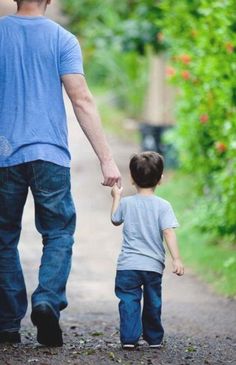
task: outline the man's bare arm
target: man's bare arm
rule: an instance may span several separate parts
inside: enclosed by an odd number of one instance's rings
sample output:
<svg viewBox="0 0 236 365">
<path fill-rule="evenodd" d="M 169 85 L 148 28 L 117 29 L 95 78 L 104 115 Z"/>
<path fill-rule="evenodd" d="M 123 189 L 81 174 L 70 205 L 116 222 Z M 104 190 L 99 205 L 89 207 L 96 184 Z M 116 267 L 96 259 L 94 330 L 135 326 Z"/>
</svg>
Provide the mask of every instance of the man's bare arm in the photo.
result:
<svg viewBox="0 0 236 365">
<path fill-rule="evenodd" d="M 82 129 L 89 141 L 100 161 L 102 171 L 104 179 L 103 185 L 108 186 L 113 186 L 116 182 L 120 187 L 121 183 L 121 178 L 120 173 L 114 160 L 113 159 L 111 152 L 102 128 L 101 121 L 94 99 L 87 85 L 87 83 L 83 75 L 77 74 L 62 75 L 62 81 L 66 91 L 72 103 L 76 117 Z"/>
</svg>

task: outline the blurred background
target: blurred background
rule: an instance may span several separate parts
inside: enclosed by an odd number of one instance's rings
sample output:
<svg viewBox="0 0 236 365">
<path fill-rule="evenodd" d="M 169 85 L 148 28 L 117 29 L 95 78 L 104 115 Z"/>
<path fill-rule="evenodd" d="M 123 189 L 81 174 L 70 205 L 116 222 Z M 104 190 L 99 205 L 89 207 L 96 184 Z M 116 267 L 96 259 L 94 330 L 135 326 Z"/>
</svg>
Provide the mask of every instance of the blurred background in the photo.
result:
<svg viewBox="0 0 236 365">
<path fill-rule="evenodd" d="M 105 128 L 126 141 L 136 141 L 142 150 L 156 150 L 164 155 L 168 170 L 168 182 L 159 193 L 171 200 L 182 225 L 179 233 L 184 259 L 208 280 L 212 282 L 219 291 L 231 296 L 236 295 L 236 111 L 236 23 L 235 0 L 216 1 L 194 0 L 183 0 L 174 2 L 170 0 L 128 0 L 103 0 L 61 0 L 62 8 L 68 19 L 67 26 L 73 33 L 77 35 L 83 50 L 86 75 L 90 86 L 97 99 Z"/>
<path fill-rule="evenodd" d="M 55 0 L 48 8 L 48 17 L 53 13 L 53 17 L 77 36 L 83 51 L 85 71 L 89 85 L 96 98 L 105 129 L 123 143 L 135 145 L 141 150 L 156 150 L 164 155 L 166 163 L 166 181 L 157 193 L 171 201 L 181 224 L 178 234 L 184 261 L 206 280 L 213 284 L 216 290 L 225 296 L 236 297 L 236 84 L 236 23 L 235 0 L 182 0 L 178 1 L 164 0 L 157 1 L 149 0 Z M 14 11 L 15 3 L 9 0 L 1 0 L 0 13 L 4 14 Z"/>
</svg>

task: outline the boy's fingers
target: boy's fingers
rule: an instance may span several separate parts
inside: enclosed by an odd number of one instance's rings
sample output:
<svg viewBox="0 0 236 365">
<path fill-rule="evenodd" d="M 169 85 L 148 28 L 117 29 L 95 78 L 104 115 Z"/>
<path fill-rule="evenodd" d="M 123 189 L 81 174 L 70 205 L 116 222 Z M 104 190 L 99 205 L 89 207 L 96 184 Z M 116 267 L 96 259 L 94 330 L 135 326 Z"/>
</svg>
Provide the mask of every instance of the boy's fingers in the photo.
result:
<svg viewBox="0 0 236 365">
<path fill-rule="evenodd" d="M 119 188 L 123 187 L 122 186 L 122 182 L 121 177 L 119 177 L 116 182 L 116 184 L 118 187 Z"/>
<path fill-rule="evenodd" d="M 184 273 L 184 268 L 182 267 L 180 267 L 177 272 L 177 275 L 182 276 Z"/>
<path fill-rule="evenodd" d="M 182 276 L 184 273 L 184 269 L 185 268 L 181 267 L 175 266 L 177 267 L 174 267 L 173 273 L 177 274 L 178 276 Z"/>
</svg>

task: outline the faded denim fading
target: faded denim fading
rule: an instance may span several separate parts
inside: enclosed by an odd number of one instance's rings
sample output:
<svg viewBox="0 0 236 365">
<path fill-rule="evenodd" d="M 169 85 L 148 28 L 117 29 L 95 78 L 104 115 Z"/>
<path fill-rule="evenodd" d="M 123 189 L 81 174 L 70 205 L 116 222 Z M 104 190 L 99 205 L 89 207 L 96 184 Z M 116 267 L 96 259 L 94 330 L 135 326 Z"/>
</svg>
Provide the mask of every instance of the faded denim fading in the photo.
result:
<svg viewBox="0 0 236 365">
<path fill-rule="evenodd" d="M 20 236 L 22 215 L 28 192 L 28 188 L 32 190 L 35 206 L 35 220 L 36 228 L 42 236 L 43 246 L 43 252 L 39 269 L 38 286 L 32 296 L 32 306 L 42 303 L 46 303 L 51 307 L 58 318 L 61 310 L 67 306 L 65 289 L 71 266 L 72 246 L 74 241 L 73 236 L 75 229 L 76 217 L 75 210 L 70 190 L 70 169 L 45 161 L 39 160 L 0 169 L 0 331 L 19 331 L 21 321 L 27 311 L 27 298 L 25 284 L 18 252 L 18 244 Z M 30 250 L 30 241 L 28 244 Z"/>
<path fill-rule="evenodd" d="M 118 270 L 116 275 L 115 290 L 116 295 L 120 300 L 119 306 L 120 320 L 120 339 L 122 344 L 137 344 L 142 334 L 144 339 L 151 345 L 157 345 L 162 343 L 164 332 L 161 322 L 161 317 L 162 299 L 161 295 L 162 275 L 156 272 L 136 270 Z M 143 297 L 143 308 L 141 308 L 141 301 Z"/>
</svg>

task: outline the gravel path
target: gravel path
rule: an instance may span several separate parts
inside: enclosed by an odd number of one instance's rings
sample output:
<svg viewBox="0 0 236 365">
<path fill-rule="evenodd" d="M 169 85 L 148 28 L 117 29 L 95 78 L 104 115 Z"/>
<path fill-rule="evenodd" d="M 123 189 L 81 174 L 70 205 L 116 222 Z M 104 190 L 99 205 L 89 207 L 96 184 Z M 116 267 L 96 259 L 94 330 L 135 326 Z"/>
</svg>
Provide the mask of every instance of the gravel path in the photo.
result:
<svg viewBox="0 0 236 365">
<path fill-rule="evenodd" d="M 173 275 L 168 264 L 165 274 L 163 288 L 164 299 L 163 310 L 163 323 L 166 331 L 165 346 L 160 350 L 151 350 L 143 343 L 136 352 L 121 351 L 119 343 L 117 301 L 113 293 L 116 257 L 119 251 L 121 239 L 121 229 L 112 226 L 109 221 L 110 200 L 110 191 L 100 185 L 102 179 L 98 163 L 91 148 L 82 134 L 74 118 L 71 106 L 67 101 L 69 118 L 70 144 L 73 158 L 72 167 L 73 193 L 78 215 L 78 225 L 74 250 L 73 266 L 68 286 L 69 307 L 62 313 L 61 322 L 63 328 L 65 346 L 60 349 L 51 349 L 37 345 L 35 338 L 36 332 L 29 319 L 30 307 L 22 324 L 22 344 L 11 346 L 0 345 L 0 365 L 33 364 L 44 365 L 48 364 L 57 365 L 73 364 L 80 365 L 107 365 L 116 363 L 130 365 L 162 365 L 170 364 L 175 365 L 236 364 L 236 302 L 216 295 L 187 269 L 185 277 L 179 278 Z M 34 215 L 32 199 L 30 195 L 25 208 L 20 249 L 29 298 L 37 283 L 37 270 L 41 253 L 41 244 L 40 237 L 34 227 Z M 130 188 L 127 166 L 129 156 L 137 150 L 137 145 L 127 144 L 111 136 L 109 139 L 116 159 L 123 174 L 125 190 L 124 194 L 130 193 Z M 1 0 L 0 15 L 8 12 L 15 7 L 8 0 Z M 51 13 L 55 18 L 59 13 L 58 2 L 54 0 L 51 6 Z"/>
</svg>

